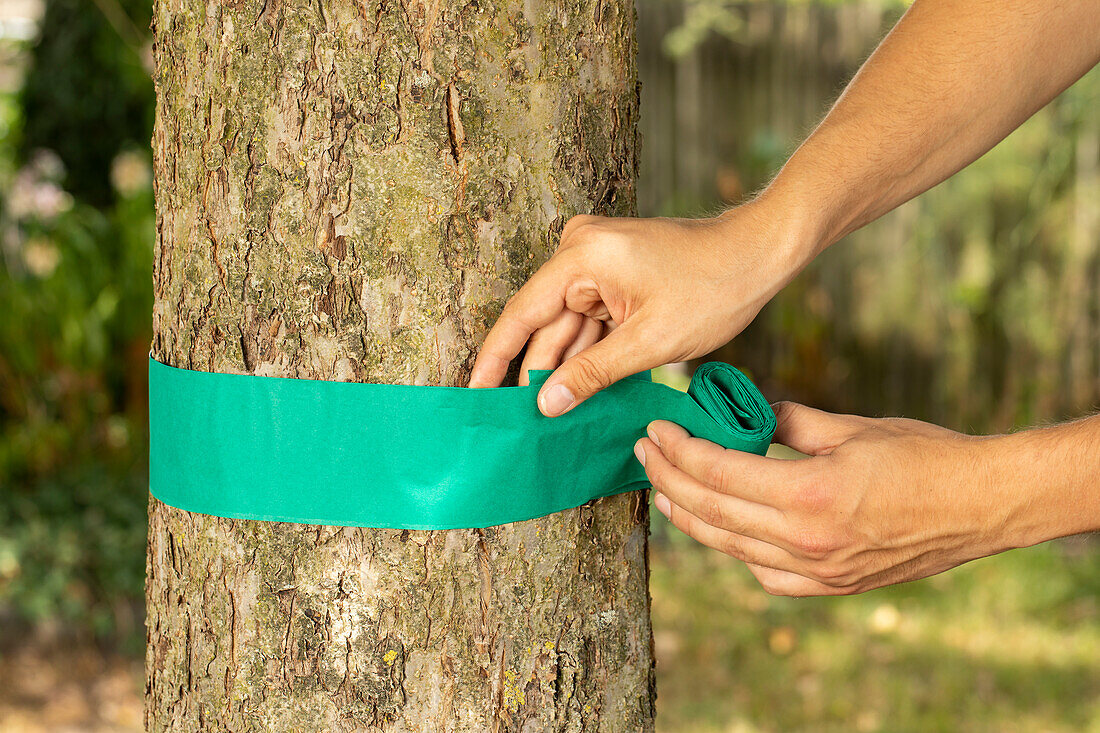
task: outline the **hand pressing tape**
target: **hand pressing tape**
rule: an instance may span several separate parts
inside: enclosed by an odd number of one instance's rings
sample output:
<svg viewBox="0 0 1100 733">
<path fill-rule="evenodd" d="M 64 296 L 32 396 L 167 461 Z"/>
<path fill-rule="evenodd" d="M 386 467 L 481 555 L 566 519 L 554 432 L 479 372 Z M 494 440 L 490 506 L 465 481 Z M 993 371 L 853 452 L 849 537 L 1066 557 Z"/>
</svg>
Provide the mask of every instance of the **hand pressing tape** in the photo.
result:
<svg viewBox="0 0 1100 733">
<path fill-rule="evenodd" d="M 560 417 L 547 418 L 536 409 L 536 394 L 550 371 L 531 371 L 531 386 L 485 389 L 352 383 L 199 372 L 172 367 L 150 360 L 150 490 L 162 502 L 185 510 L 224 517 L 312 524 L 415 529 L 483 528 L 542 516 L 602 497 L 647 487 L 648 481 L 631 448 L 653 419 L 671 420 L 698 437 L 735 449 L 764 455 L 777 425 L 766 399 L 742 373 L 727 364 L 712 362 L 698 368 L 686 394 L 649 380 L 648 372 L 622 380 Z"/>
</svg>

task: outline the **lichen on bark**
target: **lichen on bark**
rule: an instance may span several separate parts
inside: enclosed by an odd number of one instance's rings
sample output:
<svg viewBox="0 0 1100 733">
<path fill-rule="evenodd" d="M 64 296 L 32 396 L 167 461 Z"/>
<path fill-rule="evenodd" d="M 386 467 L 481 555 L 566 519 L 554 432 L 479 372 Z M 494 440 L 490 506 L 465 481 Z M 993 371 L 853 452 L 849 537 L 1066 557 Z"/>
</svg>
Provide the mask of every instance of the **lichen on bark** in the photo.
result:
<svg viewBox="0 0 1100 733">
<path fill-rule="evenodd" d="M 566 220 L 575 213 L 633 214 L 637 109 L 633 5 L 599 0 L 402 0 L 157 0 L 154 19 L 157 103 L 154 145 L 157 209 L 153 354 L 167 364 L 199 370 L 333 380 L 440 385 L 464 385 L 478 345 L 509 295 L 548 257 Z M 632 493 L 539 519 L 482 530 L 416 532 L 237 521 L 192 514 L 150 501 L 146 726 L 151 730 L 628 731 L 652 729 L 654 690 L 648 609 L 645 498 Z"/>
</svg>

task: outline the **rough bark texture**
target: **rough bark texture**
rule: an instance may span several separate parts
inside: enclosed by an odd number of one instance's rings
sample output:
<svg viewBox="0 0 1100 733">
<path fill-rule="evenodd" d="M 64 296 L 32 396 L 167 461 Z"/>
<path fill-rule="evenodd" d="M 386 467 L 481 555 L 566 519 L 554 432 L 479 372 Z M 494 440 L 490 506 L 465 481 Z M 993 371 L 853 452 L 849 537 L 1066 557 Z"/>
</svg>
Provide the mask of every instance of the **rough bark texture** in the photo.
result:
<svg viewBox="0 0 1100 733">
<path fill-rule="evenodd" d="M 154 137 L 157 217 L 153 356 L 173 366 L 233 373 L 431 385 L 464 384 L 478 345 L 506 299 L 549 254 L 566 219 L 578 212 L 631 214 L 634 206 L 636 90 L 633 6 L 626 0 L 157 0 L 155 14 L 157 111 Z M 646 503 L 631 493 L 541 519 L 484 530 L 411 532 L 236 521 L 194 515 L 151 501 L 148 558 L 147 727 L 152 730 L 627 731 L 652 729 L 654 695 L 646 559 Z"/>
</svg>

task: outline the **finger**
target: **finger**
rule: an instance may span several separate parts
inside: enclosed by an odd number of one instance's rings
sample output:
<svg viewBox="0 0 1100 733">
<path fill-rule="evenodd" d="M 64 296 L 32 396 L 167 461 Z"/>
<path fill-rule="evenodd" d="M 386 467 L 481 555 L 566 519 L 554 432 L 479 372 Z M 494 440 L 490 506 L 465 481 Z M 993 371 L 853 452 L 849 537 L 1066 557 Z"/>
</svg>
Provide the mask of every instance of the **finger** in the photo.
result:
<svg viewBox="0 0 1100 733">
<path fill-rule="evenodd" d="M 583 317 L 582 326 L 573 343 L 566 349 L 562 355 L 562 360 L 568 359 L 594 344 L 609 331 L 605 331 L 605 324 L 598 320 L 587 317 Z M 556 368 L 559 364 L 555 364 L 552 368 Z"/>
<path fill-rule="evenodd" d="M 859 418 L 854 416 L 833 414 L 792 402 L 776 402 L 772 407 L 777 419 L 777 428 L 772 441 L 809 455 L 821 455 L 829 453 L 838 445 L 851 438 L 860 429 Z"/>
<path fill-rule="evenodd" d="M 547 380 L 538 395 L 538 406 L 544 415 L 553 417 L 569 411 L 600 390 L 623 378 L 657 365 L 660 361 L 654 360 L 653 351 L 647 339 L 638 334 L 644 327 L 634 326 L 635 320 L 620 326 L 604 338 L 563 362 Z"/>
<path fill-rule="evenodd" d="M 564 295 L 566 307 L 591 318 L 603 321 L 611 320 L 610 311 L 599 286 L 596 281 L 590 278 L 580 278 L 571 283 Z"/>
<path fill-rule="evenodd" d="M 784 516 L 779 510 L 716 491 L 683 472 L 671 464 L 654 442 L 648 438 L 642 438 L 636 446 L 643 452 L 645 473 L 653 486 L 676 504 L 711 526 L 778 546 L 790 552 L 795 549 L 792 544 L 783 540 Z"/>
<path fill-rule="evenodd" d="M 757 564 L 765 567 L 795 571 L 801 567 L 800 561 L 788 552 L 772 544 L 712 526 L 659 492 L 654 495 L 655 505 L 678 529 L 703 544 L 747 563 Z"/>
<path fill-rule="evenodd" d="M 732 449 L 726 449 L 712 442 L 691 436 L 684 428 L 672 422 L 660 420 L 650 423 L 647 430 L 651 440 L 658 445 L 665 459 L 678 469 L 702 484 L 724 494 L 755 503 L 780 509 L 787 506 L 792 487 L 798 480 L 803 468 L 800 462 L 770 458 Z"/>
<path fill-rule="evenodd" d="M 848 595 L 862 591 L 857 586 L 831 586 L 813 579 L 785 570 L 750 564 L 749 569 L 767 593 L 771 595 L 797 597 Z"/>
<path fill-rule="evenodd" d="M 564 309 L 564 292 L 572 277 L 571 265 L 567 258 L 554 257 L 545 264 L 510 300 L 484 341 L 474 365 L 469 383 L 469 387 L 490 387 L 499 386 L 505 375 L 511 361 L 520 351 L 532 333 L 552 322 Z"/>
<path fill-rule="evenodd" d="M 560 364 L 563 351 L 575 340 L 582 326 L 584 317 L 569 310 L 563 310 L 551 323 L 539 329 L 529 338 L 525 355 L 520 368 L 519 384 L 524 387 L 530 383 L 528 371 L 532 369 L 554 369 Z"/>
</svg>

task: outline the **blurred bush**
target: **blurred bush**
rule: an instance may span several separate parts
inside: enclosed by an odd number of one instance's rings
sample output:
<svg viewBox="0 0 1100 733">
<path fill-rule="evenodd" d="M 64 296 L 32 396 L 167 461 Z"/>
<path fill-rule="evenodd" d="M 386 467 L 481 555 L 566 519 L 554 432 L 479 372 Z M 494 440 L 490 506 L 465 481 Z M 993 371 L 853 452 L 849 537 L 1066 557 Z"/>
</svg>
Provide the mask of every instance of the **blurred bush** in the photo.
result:
<svg viewBox="0 0 1100 733">
<path fill-rule="evenodd" d="M 148 141 L 153 91 L 138 48 L 123 39 L 98 5 L 74 0 L 57 0 L 47 5 L 41 36 L 33 48 L 4 56 L 10 64 L 25 65 L 25 87 L 4 90 L 0 99 L 0 256 L 0 487 L 0 610 L 33 622 L 54 622 L 85 632 L 127 635 L 140 628 L 140 616 L 130 610 L 141 596 L 145 518 L 146 407 L 145 360 L 149 342 L 151 244 L 154 232 Z M 129 3 L 129 17 L 147 26 L 149 9 L 142 3 Z"/>
<path fill-rule="evenodd" d="M 64 186 L 74 197 L 96 206 L 107 206 L 118 195 L 109 178 L 115 156 L 124 148 L 148 149 L 151 135 L 153 109 L 149 29 L 152 9 L 149 0 L 48 0 L 40 26 L 42 30 L 33 50 L 33 57 L 19 98 L 24 121 L 18 154 L 25 160 L 41 149 L 54 151 L 65 164 Z"/>
</svg>

